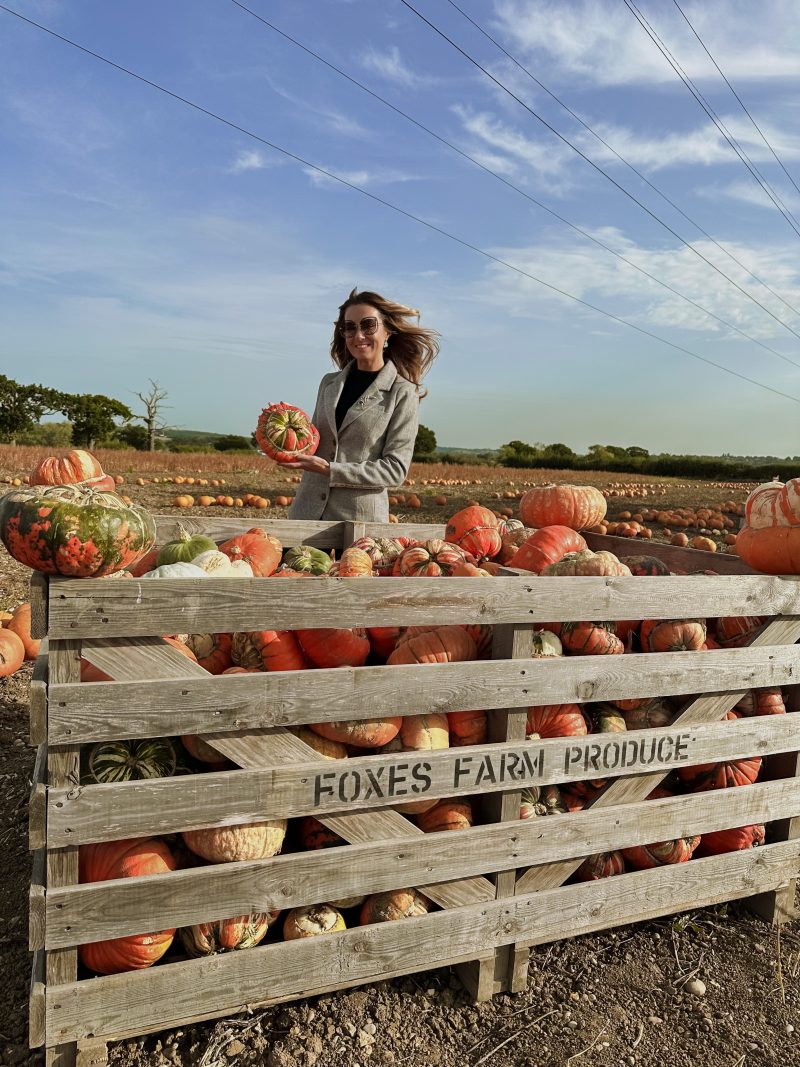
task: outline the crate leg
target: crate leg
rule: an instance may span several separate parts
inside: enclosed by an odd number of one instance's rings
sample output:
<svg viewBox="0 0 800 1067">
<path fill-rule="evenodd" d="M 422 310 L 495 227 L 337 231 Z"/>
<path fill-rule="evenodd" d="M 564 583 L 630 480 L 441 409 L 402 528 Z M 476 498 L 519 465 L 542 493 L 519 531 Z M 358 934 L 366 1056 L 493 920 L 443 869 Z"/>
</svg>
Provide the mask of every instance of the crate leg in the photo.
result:
<svg viewBox="0 0 800 1067">
<path fill-rule="evenodd" d="M 779 926 L 797 917 L 798 911 L 795 902 L 796 879 L 792 879 L 777 889 L 748 898 L 743 902 L 748 909 L 769 923 Z M 800 752 L 787 752 L 769 757 L 765 777 L 766 781 L 800 776 Z M 777 821 L 768 827 L 768 843 L 780 841 L 796 840 L 800 835 L 800 817 Z M 787 713 L 796 714 L 800 711 L 800 685 L 788 687 L 786 701 Z"/>
<path fill-rule="evenodd" d="M 492 955 L 457 965 L 454 969 L 466 991 L 474 1003 L 482 1003 L 490 1000 L 495 992 L 495 965 L 497 953 L 493 953 Z"/>
<path fill-rule="evenodd" d="M 76 1067 L 106 1067 L 108 1060 L 108 1051 L 107 1042 L 104 1041 L 78 1042 Z"/>
<path fill-rule="evenodd" d="M 509 964 L 507 976 L 507 988 L 510 993 L 517 993 L 524 992 L 527 988 L 530 951 L 527 945 L 520 943 L 509 946 Z"/>
<path fill-rule="evenodd" d="M 65 786 L 78 785 L 80 778 L 80 746 L 48 747 L 47 760 L 48 786 Z M 53 641 L 50 646 L 49 659 L 49 680 L 58 683 L 77 682 L 80 678 L 80 641 Z M 46 865 L 47 873 L 46 888 L 76 884 L 78 880 L 78 847 L 71 847 L 48 850 Z M 74 981 L 77 977 L 77 949 L 71 948 L 45 952 L 45 978 L 48 994 L 59 985 Z M 46 1048 L 46 1067 L 76 1067 L 78 1051 L 75 1041 Z"/>
</svg>

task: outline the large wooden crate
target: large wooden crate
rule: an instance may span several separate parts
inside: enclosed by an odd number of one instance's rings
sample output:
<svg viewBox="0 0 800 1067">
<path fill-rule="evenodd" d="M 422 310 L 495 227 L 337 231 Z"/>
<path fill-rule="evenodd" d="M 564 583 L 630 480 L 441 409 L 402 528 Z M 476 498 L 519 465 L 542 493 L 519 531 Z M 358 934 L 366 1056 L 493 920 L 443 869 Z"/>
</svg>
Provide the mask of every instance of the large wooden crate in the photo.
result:
<svg viewBox="0 0 800 1067">
<path fill-rule="evenodd" d="M 35 633 L 46 637 L 31 693 L 31 740 L 39 747 L 31 803 L 31 846 L 35 851 L 29 936 L 34 959 L 30 1004 L 30 1046 L 46 1045 L 49 1064 L 104 1063 L 105 1042 L 442 965 L 455 965 L 476 999 L 524 988 L 530 945 L 726 900 L 746 897 L 764 916 L 781 921 L 792 913 L 794 881 L 800 867 L 800 785 L 796 715 L 719 721 L 752 686 L 797 686 L 800 667 L 800 586 L 797 579 L 756 575 L 731 556 L 712 560 L 720 576 L 541 579 L 513 572 L 497 578 L 397 579 L 90 581 L 35 578 L 32 588 Z M 492 661 L 416 666 L 385 666 L 212 677 L 161 640 L 162 633 L 480 622 L 495 627 Z M 201 959 L 159 964 L 149 970 L 108 977 L 78 978 L 77 944 L 408 886 L 417 886 L 441 909 L 416 919 L 350 929 L 342 933 Z M 235 823 L 312 814 L 350 843 L 337 848 L 96 884 L 78 885 L 78 846 L 87 843 Z M 770 620 L 748 647 L 705 653 L 530 659 L 530 635 L 536 623 L 556 620 L 740 616 L 765 615 Z M 311 722 L 469 709 L 489 710 L 490 743 L 481 747 L 351 758 L 339 764 L 323 760 L 287 728 Z M 198 734 L 241 769 L 151 781 L 85 786 L 79 780 L 80 747 L 100 740 Z M 751 823 L 769 822 L 769 843 L 763 848 L 588 883 L 564 884 L 587 854 Z M 671 728 L 544 741 L 524 739 L 528 705 L 614 700 L 648 695 L 685 695 L 686 701 Z M 769 780 L 744 788 L 642 802 L 674 767 L 769 754 Z M 519 821 L 519 792 L 527 786 L 599 777 L 612 781 L 589 809 L 556 818 Z M 484 823 L 466 831 L 425 835 L 393 806 L 402 800 L 462 795 L 481 796 Z M 288 522 L 260 522 L 286 543 L 340 548 L 362 534 L 436 536 L 442 527 Z M 686 570 L 709 565 L 708 554 L 649 544 L 647 550 Z M 181 524 L 221 540 L 254 524 L 181 519 Z M 113 677 L 114 682 L 80 684 L 81 656 Z M 591 546 L 631 552 L 631 541 L 598 536 Z M 177 523 L 159 519 L 159 542 L 175 535 Z"/>
</svg>

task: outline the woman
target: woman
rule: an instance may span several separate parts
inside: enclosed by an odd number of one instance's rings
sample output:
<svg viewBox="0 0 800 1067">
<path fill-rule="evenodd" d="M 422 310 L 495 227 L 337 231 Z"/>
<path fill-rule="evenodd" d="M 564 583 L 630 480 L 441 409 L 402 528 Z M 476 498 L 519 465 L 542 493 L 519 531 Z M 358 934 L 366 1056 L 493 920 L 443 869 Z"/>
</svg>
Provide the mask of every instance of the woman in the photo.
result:
<svg viewBox="0 0 800 1067">
<path fill-rule="evenodd" d="M 281 466 L 305 471 L 289 515 L 291 519 L 389 521 L 388 489 L 402 486 L 410 466 L 417 434 L 421 379 L 438 353 L 437 334 L 408 321 L 420 313 L 369 291 L 358 292 L 354 289 L 340 308 L 331 345 L 331 357 L 340 370 L 323 376 L 312 419 L 320 434 L 317 453 Z"/>
</svg>

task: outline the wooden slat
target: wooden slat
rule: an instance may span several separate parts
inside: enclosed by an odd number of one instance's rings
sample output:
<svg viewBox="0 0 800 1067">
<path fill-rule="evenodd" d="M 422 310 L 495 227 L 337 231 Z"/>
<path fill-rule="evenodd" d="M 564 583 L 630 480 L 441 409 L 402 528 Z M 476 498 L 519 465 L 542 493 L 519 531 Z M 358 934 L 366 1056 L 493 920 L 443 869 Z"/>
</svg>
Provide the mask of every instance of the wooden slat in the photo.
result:
<svg viewBox="0 0 800 1067">
<path fill-rule="evenodd" d="M 220 738 L 208 735 L 200 735 L 223 755 L 244 768 L 274 767 L 318 759 L 318 753 L 281 727 L 274 730 L 243 731 Z M 199 675 L 208 680 L 206 672 L 159 639 L 141 638 L 128 641 L 125 648 L 116 649 L 113 664 L 115 676 L 130 680 L 141 676 L 170 678 Z M 413 823 L 395 811 L 387 810 L 365 815 L 356 811 L 339 815 L 320 815 L 323 824 L 349 842 L 388 839 L 402 840 L 420 835 L 422 831 Z M 494 888 L 485 878 L 470 878 L 444 885 L 420 886 L 427 896 L 443 907 L 456 907 L 493 898 Z"/>
<path fill-rule="evenodd" d="M 164 926 L 180 927 L 255 911 L 263 912 L 422 884 L 435 868 L 437 878 L 448 880 L 497 871 L 507 871 L 533 863 L 543 865 L 566 859 L 582 859 L 586 855 L 756 823 L 792 818 L 800 812 L 800 779 L 787 779 L 739 789 L 645 801 L 622 808 L 587 810 L 562 816 L 475 827 L 470 830 L 423 835 L 399 848 L 395 841 L 372 842 L 249 862 L 221 864 L 158 875 L 53 889 L 48 892 L 46 912 L 47 947 L 62 947 L 149 931 L 155 914 Z"/>
<path fill-rule="evenodd" d="M 29 799 L 28 811 L 29 823 L 29 850 L 33 851 L 43 848 L 46 843 L 47 769 L 47 745 L 43 743 L 38 746 L 34 767 L 32 787 Z"/>
<path fill-rule="evenodd" d="M 227 518 L 164 515 L 155 515 L 157 534 L 157 544 L 161 545 L 180 536 L 182 530 L 192 533 L 201 533 L 219 543 L 255 527 L 261 528 L 277 537 L 284 547 L 294 547 L 300 544 L 307 544 L 326 549 L 341 549 L 344 541 L 344 523 L 340 521 L 319 521 L 280 519 L 264 520 L 256 517 L 243 519 Z"/>
<path fill-rule="evenodd" d="M 736 555 L 718 552 L 714 553 L 652 541 L 643 542 L 617 536 L 583 533 L 584 538 L 592 551 L 608 550 L 618 557 L 646 554 L 660 559 L 671 569 L 681 569 L 689 572 L 708 569 L 716 571 L 721 574 L 754 574 L 758 573 L 748 566 Z"/>
<path fill-rule="evenodd" d="M 484 578 L 348 578 L 344 579 L 312 578 L 294 584 L 262 579 L 179 579 L 94 582 L 60 578 L 51 580 L 48 610 L 50 638 L 140 636 L 177 632 L 223 632 L 271 628 L 288 629 L 335 626 L 374 626 L 478 622 L 496 624 L 548 622 L 552 620 L 705 617 L 744 615 L 800 614 L 800 576 L 723 575 L 718 577 L 664 577 Z"/>
<path fill-rule="evenodd" d="M 34 663 L 30 685 L 29 704 L 29 742 L 31 746 L 38 746 L 47 740 L 47 695 L 48 673 L 48 641 L 45 637 L 41 643 L 39 653 Z"/>
<path fill-rule="evenodd" d="M 183 678 L 150 680 L 140 674 L 136 681 L 51 686 L 48 724 L 51 743 L 80 742 L 294 725 L 303 723 L 463 710 L 624 699 L 650 694 L 671 695 L 791 684 L 798 675 L 798 650 L 781 646 L 648 655 L 555 657 L 533 660 L 500 660 L 457 663 L 326 669 L 213 677 L 185 672 Z M 130 644 L 124 638 L 85 642 L 82 656 L 114 677 L 117 650 Z"/>
<path fill-rule="evenodd" d="M 49 746 L 47 754 L 48 783 L 52 787 L 70 789 L 80 783 L 80 750 L 78 746 Z M 78 682 L 80 674 L 80 640 L 51 640 L 49 650 L 49 675 L 53 682 L 60 683 Z M 78 848 L 70 844 L 64 847 L 61 842 L 47 853 L 46 887 L 51 888 L 76 884 L 79 878 L 78 865 Z M 68 948 L 46 952 L 45 973 L 48 997 L 62 984 L 75 981 L 77 974 L 77 949 Z M 77 1052 L 74 1042 L 58 1043 L 50 1042 L 51 1047 L 46 1050 L 46 1067 L 73 1067 Z"/>
<path fill-rule="evenodd" d="M 717 721 L 731 709 L 745 695 L 746 689 L 721 694 L 701 696 L 689 704 L 673 723 L 672 729 Z M 593 807 L 609 807 L 623 803 L 633 803 L 646 798 L 663 780 L 665 773 L 660 772 L 632 778 L 621 778 L 611 782 L 601 794 L 589 804 Z M 517 882 L 517 893 L 548 889 L 560 885 L 574 872 L 578 865 L 577 861 L 569 861 L 544 868 L 538 867 L 525 872 Z M 753 639 L 750 648 L 774 645 L 794 645 L 800 638 L 800 618 L 773 619 L 760 634 Z"/>
<path fill-rule="evenodd" d="M 800 842 L 789 842 L 737 853 L 466 907 L 397 922 L 362 927 L 326 937 L 274 944 L 139 972 L 73 983 L 47 998 L 47 1037 L 51 1044 L 88 1036 L 114 1038 L 188 1023 L 208 1014 L 231 1014 L 262 998 L 267 987 L 273 996 L 308 995 L 320 986 L 349 986 L 366 979 L 425 969 L 447 959 L 526 939 L 540 943 L 751 895 L 754 890 L 774 887 L 795 873 L 800 859 Z"/>
<path fill-rule="evenodd" d="M 796 728 L 792 716 L 771 716 L 695 725 L 681 721 L 681 726 L 621 733 L 517 742 L 425 752 L 352 757 L 340 762 L 316 758 L 310 762 L 231 772 L 217 772 L 169 778 L 86 786 L 79 790 L 51 787 L 48 794 L 47 837 L 52 848 L 65 842 L 78 844 L 243 822 L 360 811 L 384 808 L 413 800 L 496 792 L 603 777 L 641 776 L 623 783 L 638 794 L 644 782 L 675 768 L 792 750 L 797 746 Z M 235 743 L 210 737 L 209 741 L 242 759 L 252 742 L 249 734 Z M 710 700 L 730 700 L 727 694 Z"/>
</svg>

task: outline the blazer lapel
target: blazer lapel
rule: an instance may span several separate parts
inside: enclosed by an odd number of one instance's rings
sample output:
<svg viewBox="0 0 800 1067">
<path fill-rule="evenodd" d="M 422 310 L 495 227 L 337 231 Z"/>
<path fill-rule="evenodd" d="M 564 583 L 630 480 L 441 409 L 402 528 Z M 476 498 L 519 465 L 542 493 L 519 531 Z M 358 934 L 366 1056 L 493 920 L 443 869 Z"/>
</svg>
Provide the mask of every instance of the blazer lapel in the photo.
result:
<svg viewBox="0 0 800 1067">
<path fill-rule="evenodd" d="M 393 362 L 389 359 L 384 365 L 375 380 L 355 402 L 346 413 L 339 429 L 340 436 L 348 426 L 381 400 L 382 393 L 390 391 L 397 377 L 397 370 Z M 337 394 L 337 401 L 341 391 L 341 387 Z"/>
</svg>

